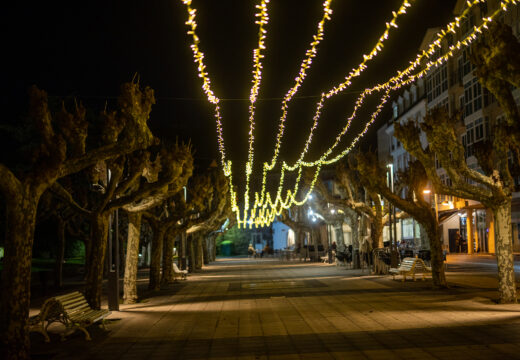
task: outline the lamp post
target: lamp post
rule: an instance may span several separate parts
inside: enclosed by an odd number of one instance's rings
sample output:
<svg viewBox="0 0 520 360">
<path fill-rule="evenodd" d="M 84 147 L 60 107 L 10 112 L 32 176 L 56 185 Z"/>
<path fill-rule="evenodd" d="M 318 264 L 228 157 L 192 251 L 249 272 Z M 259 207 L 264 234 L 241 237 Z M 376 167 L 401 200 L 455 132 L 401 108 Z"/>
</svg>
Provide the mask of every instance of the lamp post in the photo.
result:
<svg viewBox="0 0 520 360">
<path fill-rule="evenodd" d="M 119 269 L 120 265 L 119 248 L 119 241 L 118 210 L 116 209 L 113 214 L 110 214 L 109 219 L 109 227 L 107 251 L 108 273 L 108 284 L 107 288 L 108 296 L 108 304 L 109 310 L 115 311 L 119 311 L 119 295 L 120 291 L 119 286 Z M 107 167 L 107 184 L 109 184 L 111 177 L 111 171 Z M 115 224 L 115 232 L 113 237 L 114 226 Z"/>
<path fill-rule="evenodd" d="M 396 217 L 395 206 L 389 203 L 389 220 L 390 228 L 389 228 L 391 247 L 391 267 L 396 268 L 398 263 L 397 252 L 397 244 L 396 221 Z M 388 184 L 392 193 L 394 192 L 393 166 L 393 164 L 391 163 L 386 165 L 389 169 L 389 180 L 387 177 Z M 393 227 L 393 235 L 392 232 L 392 225 Z M 393 216 L 393 222 L 391 221 Z"/>
</svg>

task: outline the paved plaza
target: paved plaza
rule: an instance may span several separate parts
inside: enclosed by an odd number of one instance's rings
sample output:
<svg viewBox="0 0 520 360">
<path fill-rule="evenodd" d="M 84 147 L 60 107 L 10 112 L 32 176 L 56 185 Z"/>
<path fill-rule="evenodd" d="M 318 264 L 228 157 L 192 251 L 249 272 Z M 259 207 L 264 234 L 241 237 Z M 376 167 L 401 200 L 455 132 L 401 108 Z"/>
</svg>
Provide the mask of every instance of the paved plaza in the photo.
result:
<svg viewBox="0 0 520 360">
<path fill-rule="evenodd" d="M 364 271 L 317 263 L 282 262 L 271 259 L 220 259 L 198 273 L 159 292 L 145 294 L 142 302 L 132 305 L 121 305 L 121 312 L 112 312 L 107 332 L 94 326 L 91 330 L 93 340 L 87 343 L 80 332 L 60 343 L 58 333 L 52 334 L 50 344 L 44 343 L 39 334 L 31 334 L 33 359 L 313 359 L 520 359 L 520 305 L 498 305 L 492 300 L 497 298 L 495 271 L 475 272 L 448 268 L 449 289 L 437 290 L 432 287 L 431 279 L 401 282 L 389 276 L 376 276 Z M 142 279 L 144 287 L 148 280 Z"/>
</svg>

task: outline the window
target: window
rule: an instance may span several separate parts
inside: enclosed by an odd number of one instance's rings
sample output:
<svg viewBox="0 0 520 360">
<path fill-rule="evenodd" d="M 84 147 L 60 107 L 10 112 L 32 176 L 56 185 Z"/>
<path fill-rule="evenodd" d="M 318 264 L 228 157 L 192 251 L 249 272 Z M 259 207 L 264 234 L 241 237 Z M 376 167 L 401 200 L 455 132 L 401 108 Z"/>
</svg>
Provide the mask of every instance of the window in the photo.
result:
<svg viewBox="0 0 520 360">
<path fill-rule="evenodd" d="M 447 65 L 443 64 L 442 66 L 436 68 L 427 78 L 427 97 L 429 103 L 434 99 L 441 95 L 445 91 L 447 91 L 448 87 Z"/>
<path fill-rule="evenodd" d="M 478 118 L 476 121 L 466 124 L 466 133 L 462 136 L 462 140 L 465 151 L 465 157 L 468 158 L 474 154 L 474 144 L 485 139 L 488 135 L 488 118 Z"/>
<path fill-rule="evenodd" d="M 496 102 L 496 100 L 494 96 L 487 88 L 483 88 L 483 95 L 484 103 L 484 107 L 486 107 Z"/>
<path fill-rule="evenodd" d="M 468 138 L 468 135 L 472 134 L 472 130 L 471 132 L 468 133 L 468 132 L 462 136 L 462 141 L 464 148 L 465 153 L 465 157 L 466 159 L 473 155 L 473 141 L 470 142 Z"/>
<path fill-rule="evenodd" d="M 483 120 L 484 119 L 480 118 L 476 120 L 474 124 L 475 136 L 475 142 L 477 142 L 484 139 L 484 125 Z"/>
<path fill-rule="evenodd" d="M 466 139 L 468 144 L 472 144 L 474 141 L 474 123 L 470 123 L 466 125 Z"/>
<path fill-rule="evenodd" d="M 474 26 L 475 24 L 475 16 L 472 12 L 471 14 L 463 19 L 461 25 L 462 29 L 462 33 L 464 37 L 467 36 Z"/>
<path fill-rule="evenodd" d="M 470 50 L 466 48 L 466 49 L 463 50 L 462 55 L 458 60 L 459 72 L 459 81 L 462 82 L 463 77 L 469 74 L 473 69 L 474 68 L 470 60 Z"/>
<path fill-rule="evenodd" d="M 449 99 L 450 98 L 446 97 L 437 104 L 436 108 L 444 108 L 448 114 L 449 112 Z"/>
<path fill-rule="evenodd" d="M 479 110 L 482 108 L 482 88 L 480 84 L 475 77 L 471 80 L 467 81 L 464 85 L 464 101 L 465 105 L 464 110 L 464 118 Z"/>
<path fill-rule="evenodd" d="M 398 105 L 394 103 L 393 108 L 393 118 L 396 119 L 399 115 L 399 110 Z"/>
</svg>

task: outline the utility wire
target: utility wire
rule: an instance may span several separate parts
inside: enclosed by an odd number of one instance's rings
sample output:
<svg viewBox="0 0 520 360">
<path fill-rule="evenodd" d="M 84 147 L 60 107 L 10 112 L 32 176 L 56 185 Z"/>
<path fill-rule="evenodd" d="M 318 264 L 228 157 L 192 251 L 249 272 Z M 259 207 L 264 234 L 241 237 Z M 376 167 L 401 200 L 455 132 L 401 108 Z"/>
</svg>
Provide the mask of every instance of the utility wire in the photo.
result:
<svg viewBox="0 0 520 360">
<path fill-rule="evenodd" d="M 117 99 L 117 96 L 110 96 L 88 95 L 75 95 L 71 94 L 69 95 L 49 95 L 48 98 L 63 98 L 76 97 L 86 99 L 90 98 L 109 99 Z M 182 101 L 202 101 L 207 102 L 207 98 L 176 97 L 156 97 L 157 100 Z M 248 97 L 246 98 L 219 98 L 220 101 L 226 101 L 230 102 L 235 101 L 251 101 Z M 295 96 L 294 95 L 293 99 L 304 99 L 321 98 L 321 94 L 319 95 Z M 283 97 L 271 97 L 267 98 L 258 98 L 257 101 L 280 101 L 284 99 Z M 358 90 L 352 90 L 350 91 L 343 91 L 340 95 L 355 94 L 359 94 L 363 92 Z"/>
</svg>

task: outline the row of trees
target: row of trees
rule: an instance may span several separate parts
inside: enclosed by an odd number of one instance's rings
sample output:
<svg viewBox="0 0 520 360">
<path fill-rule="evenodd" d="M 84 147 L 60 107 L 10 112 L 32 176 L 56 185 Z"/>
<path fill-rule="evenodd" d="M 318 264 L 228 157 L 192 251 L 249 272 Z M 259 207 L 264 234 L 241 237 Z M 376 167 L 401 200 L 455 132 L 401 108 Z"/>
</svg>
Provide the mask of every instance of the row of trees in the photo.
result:
<svg viewBox="0 0 520 360">
<path fill-rule="evenodd" d="M 370 223 L 372 248 L 382 247 L 382 229 L 389 211 L 380 205 L 383 198 L 412 217 L 421 225 L 429 240 L 434 284 L 439 287 L 447 287 L 443 264 L 442 243 L 437 215 L 431 205 L 421 194 L 430 182 L 435 192 L 478 201 L 493 213 L 498 270 L 500 303 L 517 303 L 517 298 L 513 259 L 511 225 L 511 205 L 513 192 L 518 190 L 514 180 L 519 176 L 518 167 L 520 163 L 520 120 L 518 106 L 513 95 L 513 90 L 520 87 L 520 45 L 508 26 L 497 22 L 492 25 L 489 31 L 473 46 L 471 60 L 476 67 L 475 73 L 480 83 L 495 97 L 505 116 L 490 118 L 489 139 L 477 146 L 475 151 L 481 170 L 472 169 L 467 165 L 464 146 L 460 140 L 465 128 L 459 112 L 451 115 L 443 108 L 432 109 L 420 123 L 412 119 L 404 124 L 394 123 L 395 135 L 414 159 L 405 171 L 397 174 L 398 183 L 392 189 L 387 179 L 387 169 L 381 166 L 373 153 L 358 153 L 349 157 L 348 164 L 336 167 L 334 178 L 343 196 L 335 197 L 323 183 L 318 181 L 316 188 L 319 200 L 314 200 L 313 206 L 323 209 L 321 213 L 326 215 L 324 220 L 331 224 L 338 221 L 338 215 L 330 215 L 326 208 L 329 203 L 344 213 L 340 220 L 347 219 L 353 229 L 353 233 L 358 232 L 357 220 L 352 221 L 353 213 Z M 451 180 L 449 184 L 442 182 L 437 170 L 436 161 L 444 168 Z M 420 137 L 424 132 L 428 145 L 422 144 Z"/>
<path fill-rule="evenodd" d="M 61 275 L 66 234 L 84 233 L 86 255 L 85 296 L 92 307 L 99 308 L 109 233 L 114 212 L 121 209 L 128 223 L 124 281 L 124 301 L 129 303 L 137 301 L 137 269 L 142 218 L 147 221 L 153 231 L 150 279 L 149 288 L 157 289 L 173 280 L 173 250 L 175 238 L 179 235 L 182 254 L 188 257 L 190 271 L 194 271 L 214 255 L 214 236 L 207 237 L 229 217 L 228 181 L 216 167 L 198 171 L 194 169 L 191 145 L 156 138 L 147 125 L 154 100 L 153 89 L 140 87 L 137 82 L 123 84 L 115 111 L 104 110 L 98 115 L 90 114 L 80 103 L 51 105 L 45 92 L 34 87 L 29 90 L 29 109 L 21 124 L 16 121 L 2 130 L 4 139 L 13 145 L 13 150 L 0 161 L 0 189 L 5 207 L 5 253 L 3 261 L 0 317 L 1 337 L 4 344 L 3 359 L 29 359 L 28 316 L 29 312 L 32 252 L 35 228 L 38 222 L 51 217 L 57 219 L 59 248 L 56 264 L 56 273 Z M 57 285 L 61 284 L 61 276 L 57 276 Z"/>
</svg>

